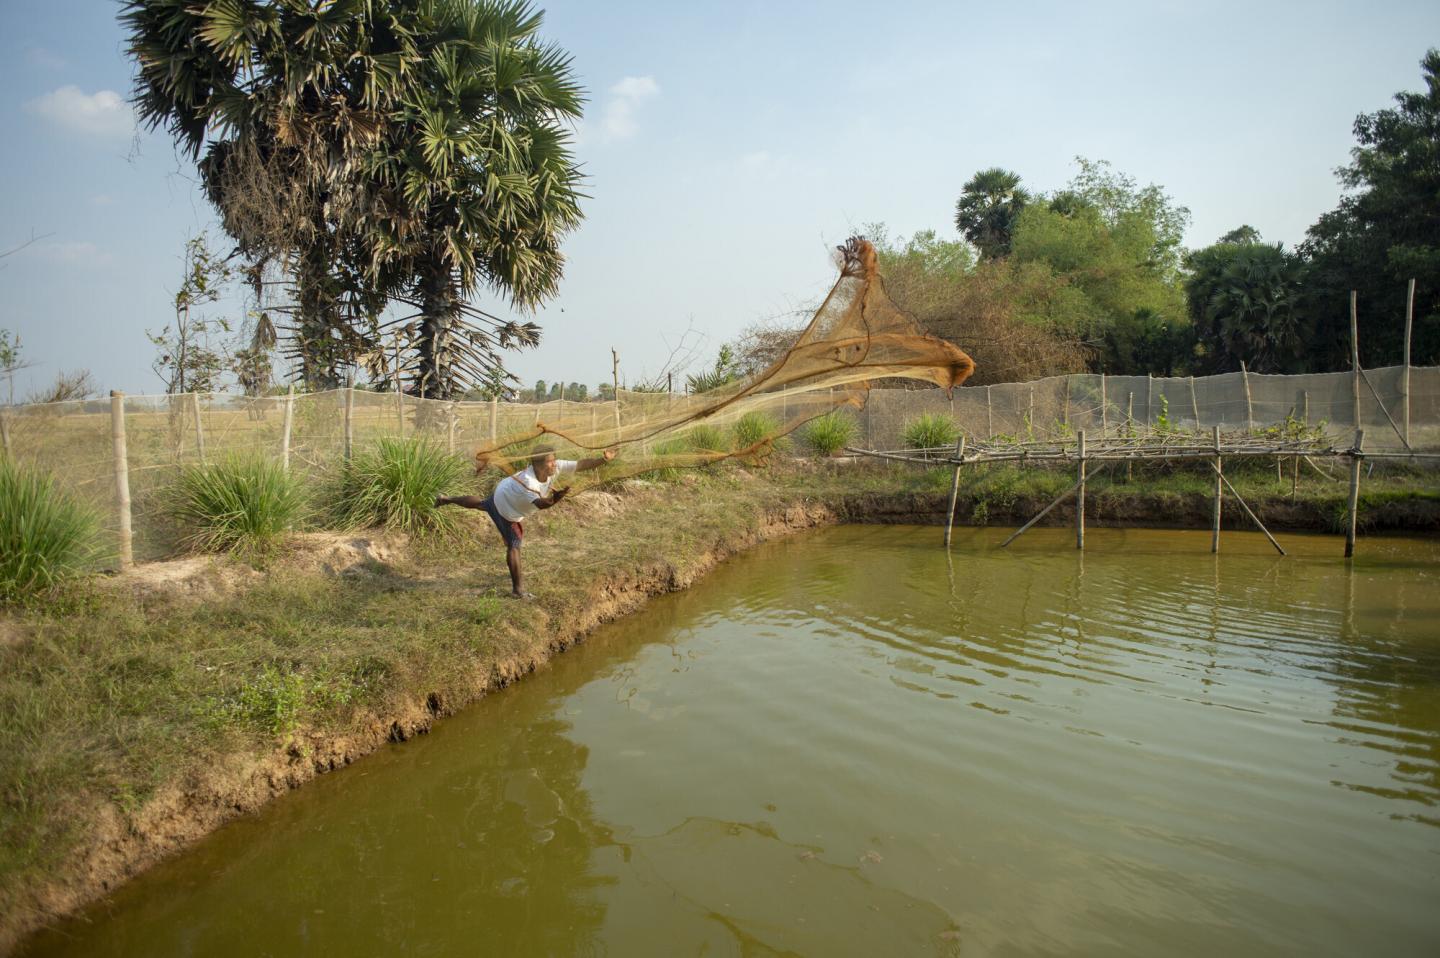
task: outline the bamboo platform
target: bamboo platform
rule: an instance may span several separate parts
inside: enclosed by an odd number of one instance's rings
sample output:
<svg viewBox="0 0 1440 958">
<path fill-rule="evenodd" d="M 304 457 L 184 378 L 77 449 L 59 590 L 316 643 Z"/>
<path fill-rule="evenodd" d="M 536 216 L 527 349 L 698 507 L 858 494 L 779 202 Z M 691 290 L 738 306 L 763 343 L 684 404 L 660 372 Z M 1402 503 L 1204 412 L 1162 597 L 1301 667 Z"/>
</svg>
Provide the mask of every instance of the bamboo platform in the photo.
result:
<svg viewBox="0 0 1440 958">
<path fill-rule="evenodd" d="M 1351 446 L 1341 449 L 1328 437 L 1285 438 L 1255 435 L 1247 431 L 1223 435 L 1217 426 L 1208 436 L 1194 432 L 1113 436 L 1088 440 L 1083 430 L 1072 439 L 996 442 L 962 436 L 953 446 L 895 450 L 846 449 L 851 454 L 927 467 L 945 465 L 954 467 L 943 545 L 950 545 L 961 472 L 965 467 L 997 463 L 1052 466 L 1071 463 L 1076 470 L 1076 481 L 1005 540 L 1000 547 L 1006 547 L 1061 503 L 1073 497 L 1076 501 L 1076 548 L 1084 549 L 1085 517 L 1085 489 L 1087 480 L 1119 463 L 1170 461 L 1206 462 L 1215 476 L 1212 517 L 1212 552 L 1219 552 L 1221 519 L 1226 491 L 1281 555 L 1286 552 L 1224 475 L 1224 459 L 1264 458 L 1293 459 L 1297 475 L 1300 462 L 1326 458 L 1347 461 L 1351 469 L 1345 555 L 1352 558 L 1355 548 L 1361 463 L 1366 459 L 1440 460 L 1440 454 L 1409 451 L 1364 452 L 1364 430 L 1357 430 Z"/>
</svg>

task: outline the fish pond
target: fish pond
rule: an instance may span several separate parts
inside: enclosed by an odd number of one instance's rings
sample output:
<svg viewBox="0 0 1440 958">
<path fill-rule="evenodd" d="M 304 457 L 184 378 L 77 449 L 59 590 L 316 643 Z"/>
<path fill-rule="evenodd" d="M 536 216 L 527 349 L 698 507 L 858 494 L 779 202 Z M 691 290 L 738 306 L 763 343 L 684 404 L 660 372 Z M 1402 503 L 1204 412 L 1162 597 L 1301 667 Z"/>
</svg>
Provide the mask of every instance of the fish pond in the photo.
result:
<svg viewBox="0 0 1440 958">
<path fill-rule="evenodd" d="M 1258 536 L 1227 533 L 1217 558 L 1205 532 L 1090 529 L 1082 556 L 1065 530 L 1035 530 L 1006 551 L 995 548 L 1007 530 L 961 530 L 947 555 L 934 527 L 831 528 L 763 546 L 724 565 L 696 586 L 602 629 L 533 677 L 437 725 L 432 733 L 309 784 L 135 880 L 81 916 L 30 940 L 27 956 L 482 955 L 1271 955 L 1440 955 L 1440 541 L 1368 538 L 1352 565 L 1334 538 L 1287 536 L 1282 559 Z"/>
</svg>

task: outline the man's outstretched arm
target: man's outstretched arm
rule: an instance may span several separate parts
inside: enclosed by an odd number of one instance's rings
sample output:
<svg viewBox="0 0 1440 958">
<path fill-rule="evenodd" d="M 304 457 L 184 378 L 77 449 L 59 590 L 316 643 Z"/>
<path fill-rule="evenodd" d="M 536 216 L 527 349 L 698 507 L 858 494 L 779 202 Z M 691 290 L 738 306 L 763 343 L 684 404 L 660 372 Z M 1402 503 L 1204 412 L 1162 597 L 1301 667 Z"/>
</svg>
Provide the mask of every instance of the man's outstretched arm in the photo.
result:
<svg viewBox="0 0 1440 958">
<path fill-rule="evenodd" d="M 592 470 L 600 467 L 613 460 L 616 454 L 616 449 L 612 448 L 604 451 L 601 456 L 592 458 L 582 459 L 577 462 L 576 471 L 583 471 Z"/>
</svg>

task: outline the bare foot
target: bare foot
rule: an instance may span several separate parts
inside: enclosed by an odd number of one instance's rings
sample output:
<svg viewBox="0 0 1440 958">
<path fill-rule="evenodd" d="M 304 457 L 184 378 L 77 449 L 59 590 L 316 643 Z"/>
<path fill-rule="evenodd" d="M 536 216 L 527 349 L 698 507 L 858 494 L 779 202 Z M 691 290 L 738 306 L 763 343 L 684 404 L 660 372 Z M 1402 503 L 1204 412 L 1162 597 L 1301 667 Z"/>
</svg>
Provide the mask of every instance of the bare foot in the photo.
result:
<svg viewBox="0 0 1440 958">
<path fill-rule="evenodd" d="M 513 592 L 509 595 L 513 598 L 525 601 L 534 601 L 536 598 L 535 594 L 528 592 Z"/>
</svg>

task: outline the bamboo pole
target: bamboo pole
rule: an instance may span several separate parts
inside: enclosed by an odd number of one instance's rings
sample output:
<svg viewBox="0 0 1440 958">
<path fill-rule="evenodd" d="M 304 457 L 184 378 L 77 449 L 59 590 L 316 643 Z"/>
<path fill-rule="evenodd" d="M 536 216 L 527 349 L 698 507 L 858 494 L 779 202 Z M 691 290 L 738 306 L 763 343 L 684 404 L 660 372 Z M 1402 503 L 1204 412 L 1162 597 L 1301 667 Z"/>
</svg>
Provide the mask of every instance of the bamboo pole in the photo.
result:
<svg viewBox="0 0 1440 958">
<path fill-rule="evenodd" d="M 621 416 L 618 380 L 618 352 L 612 346 L 612 386 L 615 405 L 614 411 L 615 429 L 615 442 L 619 442 L 621 438 L 622 423 Z"/>
<path fill-rule="evenodd" d="M 1410 388 L 1411 342 L 1414 297 L 1416 281 L 1413 277 L 1408 284 L 1407 301 L 1403 353 L 1402 390 L 1403 404 L 1402 411 L 1403 437 L 1406 447 L 1410 448 Z"/>
<path fill-rule="evenodd" d="M 987 418 L 987 438 L 993 440 L 994 436 L 993 423 L 993 410 L 991 396 L 991 385 L 985 386 L 986 394 Z"/>
<path fill-rule="evenodd" d="M 353 457 L 354 435 L 354 385 L 353 376 L 347 377 L 347 384 L 345 392 L 344 427 L 344 456 L 347 461 Z"/>
<path fill-rule="evenodd" d="M 1027 437 L 1033 437 L 1034 423 L 1034 402 L 1035 394 L 1033 382 L 1029 388 L 1029 401 L 1027 417 Z"/>
<path fill-rule="evenodd" d="M 1410 448 L 1408 439 L 1389 411 L 1367 374 L 1362 368 L 1361 377 L 1374 397 L 1379 408 L 1406 448 Z"/>
<path fill-rule="evenodd" d="M 456 431 L 458 423 L 457 407 L 455 402 L 451 402 L 449 406 L 449 422 L 448 451 L 452 456 L 455 452 L 456 442 Z"/>
<path fill-rule="evenodd" d="M 1127 437 L 1132 439 L 1135 434 L 1133 414 L 1133 391 L 1129 391 L 1127 395 Z M 1127 462 L 1126 475 L 1126 483 L 1130 482 L 1133 478 L 1133 462 Z"/>
<path fill-rule="evenodd" d="M 498 395 L 492 395 L 490 403 L 490 414 L 489 418 L 490 440 L 492 444 L 498 441 Z"/>
<path fill-rule="evenodd" d="M 116 501 L 119 523 L 119 561 L 122 572 L 133 567 L 133 545 L 131 503 L 129 483 L 124 400 L 123 392 L 111 391 L 111 415 Z"/>
<path fill-rule="evenodd" d="M 1247 417 L 1247 434 L 1254 432 L 1254 422 L 1252 396 L 1248 371 L 1246 363 L 1242 360 L 1240 364 L 1241 366 L 1242 378 L 1246 403 Z"/>
<path fill-rule="evenodd" d="M 1363 430 L 1357 428 L 1353 448 L 1350 452 L 1351 467 L 1345 554 L 1346 559 L 1353 557 L 1356 538 L 1361 464 L 1363 457 Z"/>
<path fill-rule="evenodd" d="M 1308 390 L 1304 390 L 1302 393 L 1302 425 L 1308 427 Z"/>
<path fill-rule="evenodd" d="M 1212 514 L 1212 553 L 1219 553 L 1223 492 L 1222 478 L 1223 479 L 1219 426 L 1215 425 L 1212 434 L 1215 455 L 1213 462 L 1213 468 L 1216 475 Z"/>
<path fill-rule="evenodd" d="M 9 428 L 9 418 L 6 409 L 0 409 L 0 447 L 7 458 L 11 456 L 11 438 Z"/>
<path fill-rule="evenodd" d="M 1106 374 L 1101 373 L 1101 410 L 1102 440 L 1108 437 L 1108 412 L 1107 383 Z"/>
<path fill-rule="evenodd" d="M 943 543 L 946 548 L 950 547 L 955 511 L 958 498 L 958 489 L 962 465 L 956 464 L 952 480 L 946 526 L 944 536 Z M 957 441 L 955 456 L 957 460 L 963 461 L 966 442 L 966 437 L 962 434 Z"/>
<path fill-rule="evenodd" d="M 191 393 L 192 409 L 196 434 L 196 443 L 199 460 L 203 466 L 206 461 L 206 454 L 204 432 L 200 405 L 198 393 Z"/>
<path fill-rule="evenodd" d="M 1351 330 L 1352 386 L 1353 401 L 1354 423 L 1356 430 L 1362 429 L 1360 398 L 1360 361 L 1358 349 L 1358 319 L 1357 292 L 1352 289 L 1350 298 Z"/>
<path fill-rule="evenodd" d="M 282 468 L 288 472 L 289 465 L 295 391 L 293 382 L 289 387 L 284 410 L 282 429 Z"/>
<path fill-rule="evenodd" d="M 1147 370 L 1146 422 L 1147 428 L 1147 432 L 1151 431 L 1153 427 L 1153 377 Z"/>
<path fill-rule="evenodd" d="M 1062 422 L 1065 426 L 1069 426 L 1070 395 L 1071 393 L 1071 378 L 1068 374 L 1065 378 L 1065 392 L 1062 418 Z M 952 408 L 953 406 L 953 398 L 952 400 Z"/>
<path fill-rule="evenodd" d="M 1197 397 L 1194 382 L 1194 376 L 1189 376 L 1189 389 L 1192 402 L 1192 414 L 1194 419 L 1195 427 L 1198 430 L 1201 424 Z"/>
<path fill-rule="evenodd" d="M 1282 556 L 1287 554 L 1274 537 L 1264 525 L 1227 478 L 1225 478 L 1216 465 L 1212 464 L 1211 468 L 1216 471 L 1217 477 L 1229 491 L 1245 512 Z"/>
<path fill-rule="evenodd" d="M 1078 486 L 1076 504 L 1076 548 L 1083 551 L 1084 547 L 1085 525 L 1086 463 L 1086 448 L 1085 433 L 1082 429 L 1078 434 Z"/>
<path fill-rule="evenodd" d="M 1017 538 L 1032 527 L 1062 501 L 1075 493 L 1081 485 L 1077 480 L 1075 484 L 1052 500 L 1049 504 L 1003 542 L 1001 548 L 1006 547 Z M 1103 468 L 1108 468 L 1108 464 Z"/>
</svg>

